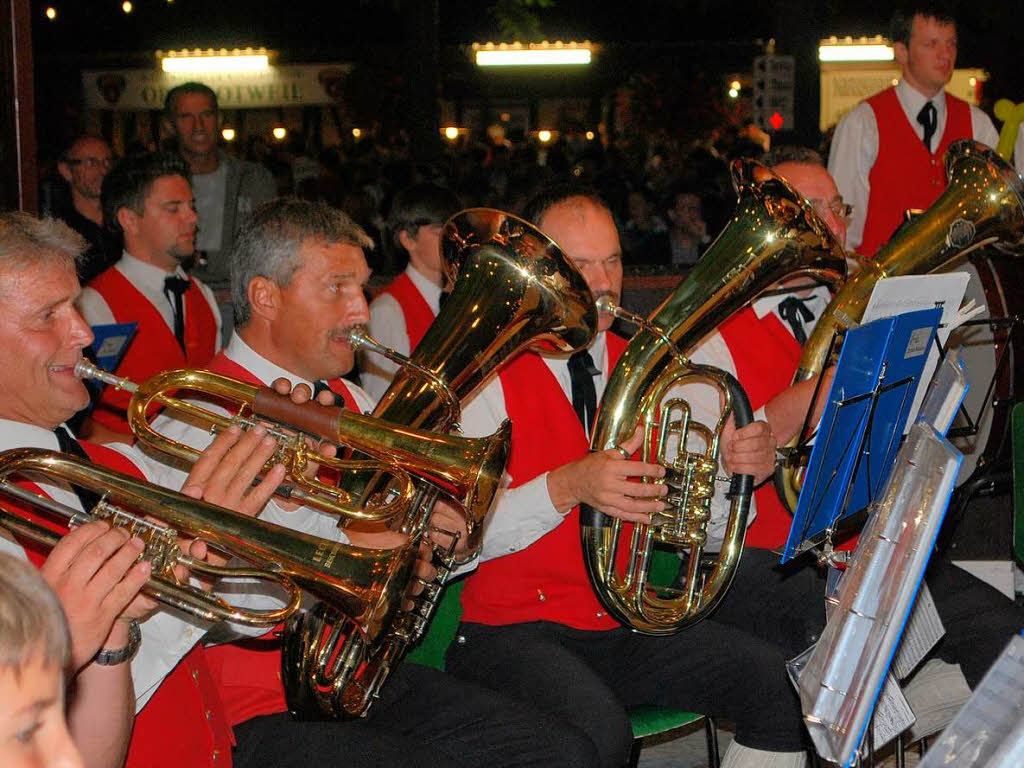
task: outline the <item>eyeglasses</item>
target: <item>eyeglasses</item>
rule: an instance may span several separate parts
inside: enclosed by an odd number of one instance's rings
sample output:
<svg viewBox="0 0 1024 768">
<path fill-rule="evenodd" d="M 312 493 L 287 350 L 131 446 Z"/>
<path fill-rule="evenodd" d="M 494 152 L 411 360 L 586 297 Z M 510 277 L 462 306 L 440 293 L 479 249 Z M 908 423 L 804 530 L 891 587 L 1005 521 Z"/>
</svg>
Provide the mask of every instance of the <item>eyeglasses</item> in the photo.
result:
<svg viewBox="0 0 1024 768">
<path fill-rule="evenodd" d="M 845 203 L 840 196 L 829 201 L 818 198 L 810 199 L 808 201 L 817 214 L 824 218 L 829 211 L 838 218 L 844 220 L 848 220 L 852 214 L 853 208 L 852 204 Z"/>
<path fill-rule="evenodd" d="M 113 158 L 84 157 L 85 158 L 71 158 L 66 161 L 67 165 L 72 166 L 83 165 L 89 169 L 103 168 L 109 170 L 113 164 Z"/>
</svg>

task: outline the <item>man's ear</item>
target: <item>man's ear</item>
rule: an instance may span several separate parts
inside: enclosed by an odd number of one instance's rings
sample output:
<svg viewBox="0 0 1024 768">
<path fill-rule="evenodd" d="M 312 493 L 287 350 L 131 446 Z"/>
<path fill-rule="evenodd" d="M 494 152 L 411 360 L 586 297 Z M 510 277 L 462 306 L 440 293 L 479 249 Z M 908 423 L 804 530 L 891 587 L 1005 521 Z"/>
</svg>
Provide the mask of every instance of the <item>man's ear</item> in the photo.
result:
<svg viewBox="0 0 1024 768">
<path fill-rule="evenodd" d="M 247 292 L 252 315 L 262 317 L 272 321 L 277 313 L 281 303 L 280 288 L 275 282 L 264 276 L 258 275 L 250 280 Z"/>
<path fill-rule="evenodd" d="M 896 60 L 900 65 L 902 67 L 907 64 L 909 57 L 908 47 L 903 43 L 898 41 L 893 44 L 894 56 Z"/>
<path fill-rule="evenodd" d="M 119 208 L 116 213 L 116 218 L 121 228 L 126 235 L 136 235 L 140 227 L 140 219 L 143 218 L 128 206 L 124 205 Z"/>
<path fill-rule="evenodd" d="M 403 229 L 398 232 L 398 240 L 400 245 L 404 248 L 406 252 L 411 254 L 415 246 L 415 240 L 408 230 Z"/>
<path fill-rule="evenodd" d="M 72 180 L 72 173 L 69 165 L 66 162 L 62 161 L 58 163 L 57 168 L 59 174 L 66 182 L 70 184 Z"/>
</svg>

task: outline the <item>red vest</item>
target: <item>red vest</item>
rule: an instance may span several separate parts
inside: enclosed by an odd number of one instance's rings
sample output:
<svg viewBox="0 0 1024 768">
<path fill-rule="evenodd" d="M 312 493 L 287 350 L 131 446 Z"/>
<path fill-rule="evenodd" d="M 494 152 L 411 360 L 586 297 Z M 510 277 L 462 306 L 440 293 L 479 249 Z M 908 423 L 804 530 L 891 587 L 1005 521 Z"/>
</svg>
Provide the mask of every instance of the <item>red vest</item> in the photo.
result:
<svg viewBox="0 0 1024 768">
<path fill-rule="evenodd" d="M 579 521 L 579 507 L 574 507 L 555 528 L 523 550 L 483 562 L 466 581 L 462 594 L 463 620 L 492 625 L 502 625 L 538 621 L 548 621 L 588 630 L 609 630 L 620 626 L 598 601 L 590 584 L 583 559 Z M 512 422 L 511 453 L 507 470 L 514 479 L 512 487 L 517 487 L 548 471 L 580 458 L 589 451 L 589 443 L 570 401 L 541 357 L 532 353 L 524 353 L 511 362 L 500 374 L 507 413 Z M 626 347 L 626 341 L 608 332 L 608 369 L 612 369 Z"/>
<path fill-rule="evenodd" d="M 149 300 L 116 268 L 109 268 L 88 284 L 103 297 L 117 322 L 138 322 L 137 329 L 115 373 L 139 383 L 162 371 L 183 367 L 204 368 L 216 352 L 217 328 L 215 315 L 195 280 L 190 278 L 190 286 L 184 297 L 186 322 L 185 329 L 185 352 L 179 345 L 172 330 Z M 91 415 L 97 422 L 119 433 L 131 435 L 125 414 L 131 395 L 107 385 Z"/>
<path fill-rule="evenodd" d="M 206 651 L 212 673 L 224 703 L 228 720 L 232 726 L 259 716 L 279 713 L 287 711 L 281 672 L 281 644 L 276 634 L 282 629 L 280 624 L 262 637 L 209 647 Z M 257 385 L 266 384 L 221 351 L 210 364 L 207 370 Z M 344 382 L 340 378 L 328 382 L 328 386 L 344 399 L 346 408 L 359 412 L 359 407 Z"/>
<path fill-rule="evenodd" d="M 381 293 L 391 295 L 398 304 L 403 314 L 409 343 L 409 352 L 414 351 L 434 319 L 435 315 L 426 301 L 407 273 L 403 272 L 384 289 Z"/>
<path fill-rule="evenodd" d="M 233 736 L 202 645 L 198 643 L 162 681 L 159 687 L 135 718 L 125 768 L 178 768 L 182 766 L 220 768 L 230 767 Z M 123 455 L 104 446 L 83 442 L 82 447 L 94 462 L 144 480 L 137 467 Z M 19 540 L 31 562 L 40 567 L 47 554 L 33 543 Z M 67 532 L 49 519 L 26 513 L 57 532 Z"/>
<path fill-rule="evenodd" d="M 908 209 L 925 209 L 937 199 L 947 185 L 943 161 L 947 149 L 954 140 L 972 137 L 972 123 L 969 103 L 945 93 L 947 115 L 944 132 L 933 154 L 928 151 L 908 120 L 897 98 L 895 87 L 891 87 L 866 100 L 874 112 L 878 129 L 878 154 L 869 175 L 870 193 L 862 241 L 859 250 L 862 255 L 873 257 L 880 246 L 886 242 L 903 220 L 904 211 Z"/>
</svg>

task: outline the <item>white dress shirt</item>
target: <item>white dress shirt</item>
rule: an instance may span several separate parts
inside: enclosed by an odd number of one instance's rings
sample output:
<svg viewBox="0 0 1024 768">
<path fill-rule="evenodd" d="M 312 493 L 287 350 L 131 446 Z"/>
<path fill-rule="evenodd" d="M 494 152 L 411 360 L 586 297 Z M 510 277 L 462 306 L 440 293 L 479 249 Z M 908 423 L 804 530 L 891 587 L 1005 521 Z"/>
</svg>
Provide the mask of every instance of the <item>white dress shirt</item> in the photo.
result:
<svg viewBox="0 0 1024 768">
<path fill-rule="evenodd" d="M 136 655 L 131 662 L 131 671 L 136 700 L 136 712 L 140 712 L 163 680 L 202 637 L 211 625 L 161 604 L 160 610 L 140 623 L 142 642 Z M 56 436 L 51 430 L 23 423 L 0 419 L 0 450 L 28 447 L 60 450 Z M 83 508 L 76 494 L 67 486 L 38 482 L 38 486 L 54 500 L 79 510 Z M 23 548 L 0 532 L 0 550 L 18 557 L 26 558 Z M 121 452 L 145 473 L 137 454 L 127 445 Z"/>
<path fill-rule="evenodd" d="M 389 293 L 382 293 L 371 302 L 368 329 L 374 337 L 385 345 L 405 355 L 411 354 L 411 347 L 403 311 L 397 300 Z M 389 386 L 398 366 L 386 358 L 374 352 L 366 352 L 361 355 L 360 379 L 367 392 L 376 400 L 380 398 Z M 435 316 L 438 314 L 442 289 L 410 264 L 405 271 Z"/>
<path fill-rule="evenodd" d="M 836 129 L 829 158 L 828 169 L 845 201 L 853 206 L 850 224 L 847 229 L 847 247 L 856 251 L 862 241 L 870 194 L 869 175 L 878 155 L 879 143 L 878 127 L 873 110 L 867 101 L 863 101 L 842 118 Z M 918 114 L 928 99 L 902 79 L 896 87 L 897 98 L 910 125 L 923 142 L 924 128 L 917 120 Z M 998 133 L 988 115 L 972 104 L 970 108 L 973 138 L 994 149 L 998 141 Z M 943 136 L 947 117 L 946 102 L 943 91 L 931 100 L 936 110 L 937 120 L 936 129 L 931 141 L 933 150 Z"/>
<path fill-rule="evenodd" d="M 172 274 L 184 279 L 189 278 L 180 265 L 171 273 L 151 264 L 144 262 L 125 251 L 122 256 L 112 267 L 118 271 L 141 293 L 148 299 L 166 323 L 173 335 L 174 327 L 174 309 L 173 298 L 164 293 L 165 278 Z M 93 288 L 85 287 L 78 300 L 78 307 L 86 321 L 92 326 L 115 323 L 114 315 L 103 296 Z M 214 316 L 217 328 L 215 350 L 219 350 L 221 346 L 221 315 L 211 289 L 200 281 L 196 281 Z M 187 302 L 184 302 L 185 322 L 188 322 Z"/>
<path fill-rule="evenodd" d="M 1016 140 L 1013 159 L 1016 171 L 1024 177 L 1024 122 L 1018 128 L 1017 140 Z"/>
<path fill-rule="evenodd" d="M 482 561 L 523 550 L 559 525 L 568 510 L 557 511 L 552 502 L 547 487 L 547 472 L 515 488 L 507 487 L 515 480 L 506 472 L 502 489 L 498 492 L 485 521 L 480 557 Z M 480 437 L 492 434 L 507 417 L 503 390 L 500 378 L 496 376 L 464 406 L 461 422 L 464 434 L 470 437 Z M 593 378 L 599 403 L 607 383 L 607 345 L 605 333 L 598 333 L 589 351 L 600 374 Z M 554 357 L 544 356 L 543 360 L 558 382 L 567 400 L 571 401 L 571 378 L 568 367 L 568 357 Z"/>
</svg>

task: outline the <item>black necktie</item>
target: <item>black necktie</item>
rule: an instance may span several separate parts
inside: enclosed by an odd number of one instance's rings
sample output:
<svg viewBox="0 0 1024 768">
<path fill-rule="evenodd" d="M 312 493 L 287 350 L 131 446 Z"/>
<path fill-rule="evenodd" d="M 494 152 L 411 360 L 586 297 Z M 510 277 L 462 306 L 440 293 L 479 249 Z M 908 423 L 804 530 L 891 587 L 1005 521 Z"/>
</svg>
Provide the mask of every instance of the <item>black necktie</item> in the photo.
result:
<svg viewBox="0 0 1024 768">
<path fill-rule="evenodd" d="M 319 402 L 318 395 L 322 392 L 326 391 L 330 393 L 334 399 L 334 405 L 341 407 L 344 405 L 344 401 L 342 397 L 333 391 L 324 380 L 320 380 L 313 382 L 313 399 Z"/>
<path fill-rule="evenodd" d="M 61 425 L 53 430 L 58 442 L 59 447 L 62 452 L 71 454 L 87 462 L 92 463 L 85 451 L 76 439 Z M 73 485 L 72 488 L 86 512 L 90 511 L 100 502 L 100 496 L 88 490 Z"/>
<path fill-rule="evenodd" d="M 592 420 L 597 408 L 596 395 L 596 389 L 593 377 L 600 374 L 588 350 L 582 350 L 570 356 L 568 364 L 570 375 L 573 407 L 585 431 L 589 436 Z"/>
<path fill-rule="evenodd" d="M 937 112 L 935 107 L 929 100 L 921 109 L 917 116 L 917 121 L 924 127 L 923 141 L 927 150 L 931 153 L 931 140 L 935 133 L 937 125 Z"/>
<path fill-rule="evenodd" d="M 164 280 L 164 294 L 172 304 L 174 312 L 174 334 L 183 351 L 185 350 L 184 329 L 184 318 L 183 297 L 189 287 L 189 280 L 171 274 Z"/>
<path fill-rule="evenodd" d="M 815 315 L 806 305 L 805 301 L 795 296 L 790 296 L 779 303 L 778 310 L 780 317 L 790 326 L 797 341 L 802 346 L 808 339 L 802 323 L 813 320 Z"/>
</svg>

